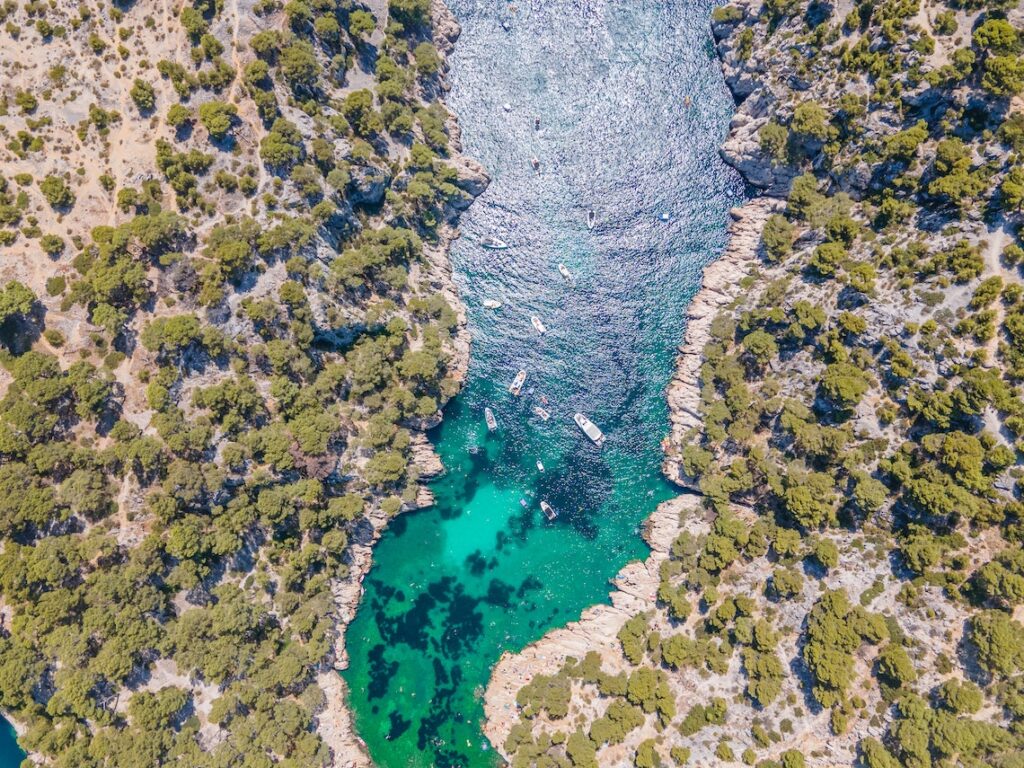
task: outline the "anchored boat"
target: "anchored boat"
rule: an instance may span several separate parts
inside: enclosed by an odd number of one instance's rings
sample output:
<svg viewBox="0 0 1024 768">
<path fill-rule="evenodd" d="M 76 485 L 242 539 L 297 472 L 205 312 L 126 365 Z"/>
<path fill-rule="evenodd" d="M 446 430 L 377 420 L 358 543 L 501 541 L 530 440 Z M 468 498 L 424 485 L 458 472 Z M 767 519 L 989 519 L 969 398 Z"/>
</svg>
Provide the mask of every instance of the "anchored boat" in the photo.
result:
<svg viewBox="0 0 1024 768">
<path fill-rule="evenodd" d="M 546 501 L 541 501 L 540 506 L 545 516 L 549 521 L 553 521 L 557 517 L 557 513 L 555 511 Z"/>
<path fill-rule="evenodd" d="M 547 421 L 550 417 L 550 413 L 543 408 L 538 406 L 533 409 L 533 412 L 544 421 Z"/>
<path fill-rule="evenodd" d="M 596 220 L 596 214 L 594 210 L 589 210 L 587 216 L 587 226 L 589 230 L 593 230 Z"/>
<path fill-rule="evenodd" d="M 482 303 L 483 307 L 493 310 L 500 308 L 502 306 L 502 302 L 500 300 L 490 299 L 485 299 Z"/>
<path fill-rule="evenodd" d="M 510 393 L 515 396 L 519 396 L 521 393 L 522 387 L 525 381 L 527 374 L 526 370 L 519 370 L 512 383 L 509 389 Z"/>
<path fill-rule="evenodd" d="M 542 334 L 546 333 L 546 327 L 543 323 L 538 316 L 534 315 L 531 318 L 531 323 L 538 333 Z"/>
<path fill-rule="evenodd" d="M 488 236 L 481 240 L 481 246 L 487 249 L 496 250 L 504 250 L 509 248 L 509 245 L 504 241 L 499 238 L 492 236 Z"/>
<path fill-rule="evenodd" d="M 493 431 L 497 429 L 497 423 L 493 412 L 490 407 L 485 407 L 484 411 L 485 413 L 485 421 L 489 431 Z"/>
<path fill-rule="evenodd" d="M 537 468 L 540 472 L 544 472 L 545 470 L 544 466 L 541 460 L 537 460 L 536 463 Z"/>
<path fill-rule="evenodd" d="M 565 263 L 558 263 L 558 269 L 559 273 L 567 280 L 571 280 L 572 276 L 570 272 L 564 264 Z"/>
<path fill-rule="evenodd" d="M 574 420 L 577 425 L 596 446 L 601 447 L 605 441 L 605 437 L 600 429 L 583 414 L 578 412 L 574 416 Z"/>
</svg>

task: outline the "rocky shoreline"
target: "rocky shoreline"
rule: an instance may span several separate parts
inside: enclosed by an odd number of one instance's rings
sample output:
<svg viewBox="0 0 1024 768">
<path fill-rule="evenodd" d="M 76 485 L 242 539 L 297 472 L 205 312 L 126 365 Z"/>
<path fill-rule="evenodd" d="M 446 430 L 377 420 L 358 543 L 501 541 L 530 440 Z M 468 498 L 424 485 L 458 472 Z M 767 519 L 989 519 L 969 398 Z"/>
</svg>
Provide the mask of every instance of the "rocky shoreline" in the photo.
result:
<svg viewBox="0 0 1024 768">
<path fill-rule="evenodd" d="M 757 197 L 730 211 L 729 241 L 721 256 L 705 268 L 700 288 L 687 309 L 687 323 L 684 342 L 680 345 L 674 373 L 666 391 L 671 429 L 670 434 L 662 444 L 666 455 L 662 465 L 663 473 L 675 483 L 695 491 L 700 490 L 683 471 L 674 447 L 684 444 L 682 438 L 690 430 L 701 427 L 699 412 L 701 389 L 699 379 L 704 347 L 711 338 L 710 329 L 713 319 L 720 310 L 734 301 L 744 290 L 740 281 L 749 271 L 750 264 L 758 258 L 762 230 L 768 217 L 785 207 L 783 200 L 765 195 Z"/>
<path fill-rule="evenodd" d="M 513 726 L 521 719 L 516 699 L 517 690 L 538 675 L 554 675 L 569 658 L 581 659 L 588 651 L 597 651 L 602 657 L 602 668 L 614 675 L 622 671 L 620 645 L 616 634 L 630 617 L 655 607 L 661 564 L 667 560 L 670 546 L 682 530 L 706 528 L 701 512 L 699 488 L 685 473 L 673 447 L 682 444 L 681 436 L 702 426 L 699 411 L 701 390 L 699 376 L 712 321 L 719 310 L 733 302 L 744 290 L 741 281 L 759 254 L 762 230 L 769 216 L 785 208 L 785 199 L 774 195 L 775 179 L 771 167 L 759 153 L 757 142 L 748 140 L 757 125 L 738 109 L 720 151 L 724 161 L 737 170 L 747 183 L 763 191 L 730 211 L 729 240 L 721 255 L 704 269 L 700 288 L 687 308 L 687 325 L 672 378 L 666 390 L 671 430 L 663 443 L 665 455 L 661 471 L 673 482 L 695 493 L 685 493 L 658 506 L 644 523 L 644 538 L 652 550 L 646 561 L 629 563 L 612 579 L 615 589 L 609 594 L 610 604 L 595 605 L 582 612 L 580 620 L 550 632 L 516 654 L 505 652 L 494 667 L 484 698 L 486 721 L 483 731 L 492 744 L 507 760 L 511 757 L 502 748 Z M 727 84 L 737 101 L 745 96 L 743 80 L 722 63 Z M 625 762 L 631 759 L 624 751 L 619 757 Z"/>
<path fill-rule="evenodd" d="M 337 623 L 332 665 L 318 674 L 317 681 L 326 696 L 326 706 L 317 719 L 317 731 L 333 752 L 333 768 L 362 768 L 373 765 L 364 742 L 358 735 L 348 703 L 348 688 L 340 673 L 349 665 L 345 633 L 356 614 L 364 592 L 363 581 L 372 567 L 373 549 L 391 520 L 378 506 L 367 515 L 370 525 L 351 547 L 348 578 L 332 583 Z M 449 374 L 461 388 L 468 372 L 471 342 L 467 321 L 466 310 L 453 279 L 453 270 L 448 254 L 459 233 L 456 225 L 459 211 L 451 210 L 448 223 L 441 226 L 437 243 L 424 245 L 424 273 L 421 277 L 456 311 L 457 323 L 449 351 Z M 425 508 L 434 504 L 433 494 L 424 483 L 442 474 L 445 470 L 440 458 L 426 436 L 426 431 L 440 424 L 442 417 L 440 409 L 436 416 L 411 430 L 411 466 L 417 470 L 420 482 L 415 502 L 403 505 L 402 512 Z M 432 22 L 436 44 L 443 61 L 449 56 L 461 29 L 453 14 L 441 0 L 434 0 L 431 5 Z M 485 190 L 489 179 L 483 167 L 474 159 L 455 153 L 450 160 L 458 171 L 460 186 L 474 198 Z M 449 124 L 452 149 L 457 153 L 462 151 L 456 116 L 452 115 Z"/>
<path fill-rule="evenodd" d="M 701 498 L 691 494 L 683 494 L 661 504 L 644 522 L 644 538 L 652 550 L 647 560 L 628 563 L 611 581 L 617 588 L 610 593 L 611 604 L 595 605 L 582 612 L 580 620 L 550 632 L 518 653 L 505 652 L 495 666 L 484 696 L 485 723 L 484 732 L 491 743 L 507 760 L 511 757 L 502 749 L 512 727 L 521 718 L 516 699 L 518 690 L 537 675 L 555 674 L 569 658 L 581 659 L 588 651 L 596 651 L 601 655 L 604 669 L 613 674 L 618 673 L 620 660 L 618 632 L 629 618 L 655 606 L 660 566 L 668 557 L 669 550 L 683 523 L 695 521 Z"/>
</svg>

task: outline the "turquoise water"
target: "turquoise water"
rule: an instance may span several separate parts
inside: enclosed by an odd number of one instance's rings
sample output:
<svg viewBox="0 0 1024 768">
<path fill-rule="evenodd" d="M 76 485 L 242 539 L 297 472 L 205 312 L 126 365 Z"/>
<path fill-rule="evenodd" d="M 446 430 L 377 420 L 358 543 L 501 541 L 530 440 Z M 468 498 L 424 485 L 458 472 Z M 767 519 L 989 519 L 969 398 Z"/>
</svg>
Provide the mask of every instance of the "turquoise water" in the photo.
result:
<svg viewBox="0 0 1024 768">
<path fill-rule="evenodd" d="M 438 502 L 431 509 L 397 518 L 379 544 L 361 608 L 347 635 L 352 666 L 345 672 L 358 729 L 378 766 L 488 766 L 496 762 L 481 733 L 482 693 L 492 666 L 504 649 L 517 650 L 550 628 L 574 620 L 585 606 L 607 599 L 608 581 L 628 560 L 647 554 L 637 528 L 658 503 L 674 494 L 659 472 L 667 415 L 663 394 L 684 329 L 685 308 L 696 289 L 702 268 L 724 245 L 727 210 L 741 198 L 740 183 L 717 156 L 733 108 L 713 55 L 707 21 L 712 5 L 706 2 L 604 3 L 557 0 L 520 4 L 452 0 L 449 4 L 464 28 L 452 60 L 450 104 L 460 119 L 465 150 L 489 168 L 494 182 L 462 219 L 463 236 L 452 249 L 456 278 L 468 307 L 473 346 L 469 380 L 433 436 L 449 473 L 432 486 Z M 579 409 L 609 435 L 603 451 L 589 444 L 571 420 Z M 521 398 L 513 398 L 506 389 L 520 367 L 530 372 Z M 478 241 L 493 234 L 512 244 L 507 251 L 484 251 Z M 494 409 L 500 429 L 488 435 L 482 415 L 487 404 Z M 537 505 L 544 498 L 560 515 L 553 523 L 544 519 Z M 545 423 L 531 413 L 544 397 L 552 418 Z M 537 314 L 549 328 L 543 337 L 531 328 L 530 314 Z M 497 312 L 480 307 L 486 297 L 505 302 Z M 560 261 L 574 274 L 568 283 L 556 271 Z M 585 212 L 596 210 L 596 227 L 588 232 Z M 539 175 L 530 167 L 531 156 L 542 163 Z"/>
</svg>

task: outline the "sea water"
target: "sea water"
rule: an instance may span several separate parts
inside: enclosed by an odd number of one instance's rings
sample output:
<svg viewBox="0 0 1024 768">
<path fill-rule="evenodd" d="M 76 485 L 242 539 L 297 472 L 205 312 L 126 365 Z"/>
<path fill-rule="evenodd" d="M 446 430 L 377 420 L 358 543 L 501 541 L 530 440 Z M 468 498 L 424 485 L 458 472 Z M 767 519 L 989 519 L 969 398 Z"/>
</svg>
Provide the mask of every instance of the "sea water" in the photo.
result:
<svg viewBox="0 0 1024 768">
<path fill-rule="evenodd" d="M 448 473 L 431 486 L 437 498 L 433 508 L 397 517 L 376 548 L 363 602 L 346 636 L 352 664 L 345 673 L 357 729 L 379 766 L 490 766 L 497 761 L 481 733 L 483 692 L 492 666 L 504 650 L 518 650 L 550 629 L 576 619 L 586 606 L 607 600 L 610 579 L 625 563 L 648 553 L 638 529 L 657 504 L 675 493 L 660 475 L 660 442 L 668 430 L 664 393 L 685 328 L 685 312 L 705 266 L 724 246 L 728 209 L 741 200 L 742 185 L 717 155 L 733 109 L 713 52 L 707 2 L 617 2 L 562 0 L 513 3 L 448 0 L 463 29 L 451 60 L 449 105 L 459 118 L 465 152 L 483 162 L 494 180 L 463 217 L 452 257 L 473 340 L 469 379 L 432 436 Z M 577 410 L 588 415 L 608 436 L 603 450 L 592 445 L 572 421 Z M 529 372 L 520 398 L 507 388 L 520 368 Z M 512 247 L 501 252 L 480 245 L 486 236 L 498 236 Z M 483 418 L 487 405 L 495 412 L 499 429 L 489 434 Z M 559 516 L 549 523 L 538 508 L 544 499 Z M 530 324 L 536 314 L 548 328 L 542 336 Z M 488 298 L 504 302 L 496 312 L 480 306 Z M 532 413 L 538 405 L 552 413 L 546 423 Z M 567 282 L 556 269 L 560 262 L 573 274 Z M 587 211 L 595 211 L 595 228 L 587 229 Z"/>
</svg>

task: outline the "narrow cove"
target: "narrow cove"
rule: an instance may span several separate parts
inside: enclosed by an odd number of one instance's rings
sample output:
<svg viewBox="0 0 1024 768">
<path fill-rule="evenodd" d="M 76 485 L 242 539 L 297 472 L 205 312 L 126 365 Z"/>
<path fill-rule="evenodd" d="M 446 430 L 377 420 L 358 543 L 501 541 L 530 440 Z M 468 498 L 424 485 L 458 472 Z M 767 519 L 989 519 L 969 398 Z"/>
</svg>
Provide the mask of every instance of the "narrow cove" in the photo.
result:
<svg viewBox="0 0 1024 768">
<path fill-rule="evenodd" d="M 485 164 L 494 182 L 464 217 L 452 257 L 460 290 L 469 310 L 473 346 L 469 380 L 433 437 L 448 473 L 432 486 L 437 504 L 424 512 L 398 517 L 378 546 L 360 612 L 346 635 L 352 665 L 345 674 L 359 732 L 378 766 L 486 766 L 496 761 L 481 735 L 481 695 L 491 667 L 504 649 L 518 649 L 608 595 L 608 581 L 626 561 L 646 554 L 637 527 L 656 505 L 675 493 L 660 475 L 660 440 L 667 430 L 664 390 L 702 268 L 724 245 L 727 210 L 741 198 L 741 184 L 717 156 L 733 108 L 711 48 L 708 2 L 577 3 L 565 0 L 516 6 L 452 0 L 450 6 L 464 28 L 451 62 L 449 106 L 459 117 L 465 151 Z M 574 411 L 585 412 L 609 437 L 603 451 L 593 447 L 571 421 Z M 506 390 L 519 368 L 529 373 L 520 399 Z M 508 251 L 486 251 L 479 244 L 488 235 L 508 241 Z M 556 522 L 545 521 L 538 506 L 543 498 L 560 514 Z M 488 435 L 483 410 L 493 408 L 499 428 Z M 539 336 L 529 321 L 536 313 L 549 329 Z M 481 307 L 488 297 L 504 302 L 494 313 Z M 532 413 L 541 404 L 552 414 L 546 423 Z M 557 273 L 561 261 L 574 276 L 568 282 Z M 593 231 L 585 223 L 590 209 L 597 214 Z"/>
</svg>

